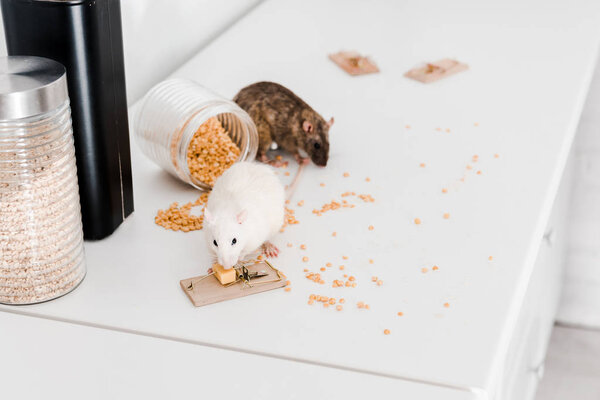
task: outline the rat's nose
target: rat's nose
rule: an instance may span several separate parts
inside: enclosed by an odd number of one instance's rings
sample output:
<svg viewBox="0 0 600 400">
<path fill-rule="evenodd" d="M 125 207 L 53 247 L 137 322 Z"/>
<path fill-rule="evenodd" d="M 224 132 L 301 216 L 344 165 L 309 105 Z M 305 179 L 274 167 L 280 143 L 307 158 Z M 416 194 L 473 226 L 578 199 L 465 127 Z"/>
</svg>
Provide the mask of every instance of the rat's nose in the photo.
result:
<svg viewBox="0 0 600 400">
<path fill-rule="evenodd" d="M 237 262 L 238 261 L 234 258 L 228 258 L 221 264 L 224 268 L 228 269 L 233 267 Z"/>
</svg>

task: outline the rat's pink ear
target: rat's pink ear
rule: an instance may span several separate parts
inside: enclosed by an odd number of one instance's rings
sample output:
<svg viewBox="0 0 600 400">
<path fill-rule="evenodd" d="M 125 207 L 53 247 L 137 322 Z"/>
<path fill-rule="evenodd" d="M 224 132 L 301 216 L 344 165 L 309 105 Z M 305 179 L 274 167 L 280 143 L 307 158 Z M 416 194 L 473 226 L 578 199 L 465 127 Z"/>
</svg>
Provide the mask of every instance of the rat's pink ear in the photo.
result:
<svg viewBox="0 0 600 400">
<path fill-rule="evenodd" d="M 331 127 L 334 123 L 334 117 L 331 117 L 329 121 L 327 123 L 328 127 Z"/>
<path fill-rule="evenodd" d="M 204 218 L 209 224 L 213 224 L 215 221 L 215 219 L 213 215 L 209 212 L 208 208 L 205 208 L 204 211 Z"/>
<path fill-rule="evenodd" d="M 245 209 L 243 210 L 237 214 L 236 219 L 238 223 L 238 224 L 242 224 L 247 218 L 247 210 Z"/>
<path fill-rule="evenodd" d="M 308 120 L 304 120 L 302 126 L 303 130 L 308 133 L 309 133 L 313 131 L 313 127 L 311 123 Z"/>
</svg>

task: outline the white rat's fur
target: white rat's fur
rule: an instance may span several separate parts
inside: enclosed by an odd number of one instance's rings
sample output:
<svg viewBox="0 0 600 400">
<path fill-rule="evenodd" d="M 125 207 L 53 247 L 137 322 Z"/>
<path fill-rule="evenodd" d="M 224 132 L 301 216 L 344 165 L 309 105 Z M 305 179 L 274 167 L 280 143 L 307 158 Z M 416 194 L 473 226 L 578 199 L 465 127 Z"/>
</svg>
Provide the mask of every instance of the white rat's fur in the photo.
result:
<svg viewBox="0 0 600 400">
<path fill-rule="evenodd" d="M 205 232 L 208 247 L 216 254 L 219 264 L 226 268 L 230 268 L 249 254 L 253 253 L 279 231 L 284 221 L 285 189 L 270 166 L 253 162 L 241 162 L 235 164 L 225 171 L 217 180 L 209 196 L 204 214 L 205 218 Z M 235 237 L 237 243 L 231 244 Z M 215 240 L 218 246 L 213 245 Z"/>
</svg>

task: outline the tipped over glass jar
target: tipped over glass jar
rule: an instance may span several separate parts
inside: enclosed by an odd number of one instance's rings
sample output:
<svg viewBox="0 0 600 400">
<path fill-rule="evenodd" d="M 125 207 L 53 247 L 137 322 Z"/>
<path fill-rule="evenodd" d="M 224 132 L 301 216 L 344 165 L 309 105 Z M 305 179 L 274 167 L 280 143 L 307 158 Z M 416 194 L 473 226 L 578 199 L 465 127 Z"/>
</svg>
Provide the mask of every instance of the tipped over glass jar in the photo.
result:
<svg viewBox="0 0 600 400">
<path fill-rule="evenodd" d="M 171 174 L 185 182 L 201 190 L 210 190 L 216 179 L 234 163 L 255 158 L 258 146 L 258 136 L 256 127 L 249 115 L 234 102 L 222 97 L 193 81 L 181 79 L 169 79 L 154 86 L 145 96 L 137 108 L 134 123 L 134 130 L 137 141 L 144 154 Z"/>
</svg>

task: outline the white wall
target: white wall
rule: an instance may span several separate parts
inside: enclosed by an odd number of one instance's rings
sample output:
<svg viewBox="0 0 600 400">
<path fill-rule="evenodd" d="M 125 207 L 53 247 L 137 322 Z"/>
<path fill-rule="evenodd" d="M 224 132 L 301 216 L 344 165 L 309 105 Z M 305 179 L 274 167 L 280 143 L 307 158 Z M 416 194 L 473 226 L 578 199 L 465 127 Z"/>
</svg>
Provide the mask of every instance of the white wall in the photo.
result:
<svg viewBox="0 0 600 400">
<path fill-rule="evenodd" d="M 163 79 L 246 13 L 262 0 L 121 0 L 128 101 L 130 105 L 137 100 L 154 84 Z M 0 20 L 0 55 L 6 55 L 6 50 L 2 25 Z"/>
</svg>

